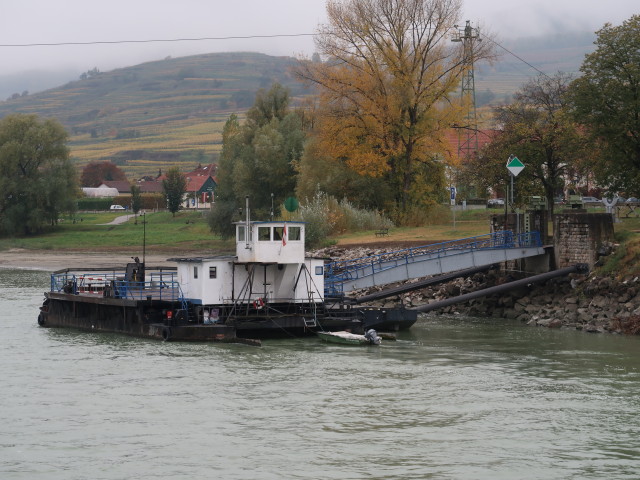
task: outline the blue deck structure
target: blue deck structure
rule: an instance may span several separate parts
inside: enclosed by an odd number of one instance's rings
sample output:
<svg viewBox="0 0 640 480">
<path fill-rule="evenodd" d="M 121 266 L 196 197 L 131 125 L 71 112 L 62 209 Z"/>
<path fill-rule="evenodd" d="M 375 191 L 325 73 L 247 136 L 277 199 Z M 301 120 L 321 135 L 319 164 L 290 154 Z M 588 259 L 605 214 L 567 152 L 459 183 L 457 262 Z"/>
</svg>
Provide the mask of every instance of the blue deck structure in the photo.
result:
<svg viewBox="0 0 640 480">
<path fill-rule="evenodd" d="M 352 260 L 333 262 L 326 265 L 325 274 L 325 296 L 334 297 L 353 290 L 403 281 L 410 279 L 453 272 L 459 270 L 540 255 L 544 253 L 539 231 L 515 234 L 511 231 L 500 231 L 495 233 L 406 249 Z"/>
</svg>

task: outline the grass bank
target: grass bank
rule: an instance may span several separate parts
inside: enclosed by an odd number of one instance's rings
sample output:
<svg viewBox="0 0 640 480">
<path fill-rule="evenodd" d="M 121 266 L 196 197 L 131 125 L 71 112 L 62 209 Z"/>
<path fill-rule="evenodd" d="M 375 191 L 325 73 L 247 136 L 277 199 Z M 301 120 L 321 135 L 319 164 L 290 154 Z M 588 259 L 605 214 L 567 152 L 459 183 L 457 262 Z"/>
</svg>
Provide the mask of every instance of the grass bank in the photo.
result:
<svg viewBox="0 0 640 480">
<path fill-rule="evenodd" d="M 0 238 L 0 251 L 15 248 L 31 250 L 72 251 L 86 251 L 105 252 L 123 249 L 141 248 L 145 237 L 147 248 L 160 252 L 210 252 L 233 251 L 235 242 L 228 240 L 223 240 L 210 232 L 206 219 L 206 212 L 181 211 L 174 217 L 168 212 L 149 213 L 143 217 L 131 218 L 122 224 L 110 224 L 117 218 L 122 217 L 122 212 L 79 213 L 72 217 L 65 217 L 55 229 L 41 235 L 9 238 Z M 338 237 L 325 239 L 328 244 L 351 244 L 381 242 L 423 242 L 428 243 L 485 234 L 489 231 L 488 210 L 470 210 L 465 212 L 457 212 L 455 227 L 452 216 L 448 222 L 415 228 L 391 228 L 387 237 L 377 237 L 374 230 L 348 233 Z"/>
<path fill-rule="evenodd" d="M 40 235 L 0 239 L 0 251 L 15 248 L 34 250 L 70 251 L 86 251 L 105 252 L 124 249 L 130 250 L 138 248 L 141 252 L 144 241 L 148 249 L 165 252 L 200 251 L 204 253 L 214 251 L 232 251 L 234 242 L 221 240 L 210 233 L 204 214 L 200 212 L 180 212 L 174 217 L 168 212 L 159 212 L 131 218 L 126 222 L 119 224 L 109 224 L 123 214 L 120 213 L 102 212 L 104 213 L 80 213 L 72 217 L 64 217 L 59 226 L 51 231 Z"/>
</svg>

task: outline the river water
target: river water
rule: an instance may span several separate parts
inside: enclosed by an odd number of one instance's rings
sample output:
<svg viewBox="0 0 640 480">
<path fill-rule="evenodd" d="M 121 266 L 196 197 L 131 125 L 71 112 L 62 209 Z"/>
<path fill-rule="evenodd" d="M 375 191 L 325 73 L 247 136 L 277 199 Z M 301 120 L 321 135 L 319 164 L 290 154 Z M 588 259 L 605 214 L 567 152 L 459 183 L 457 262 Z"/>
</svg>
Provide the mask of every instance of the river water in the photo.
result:
<svg viewBox="0 0 640 480">
<path fill-rule="evenodd" d="M 424 317 L 409 331 L 378 347 L 354 347 L 325 344 L 314 338 L 264 341 L 261 348 L 239 345 L 166 343 L 123 336 L 38 328 L 36 318 L 48 281 L 48 273 L 22 270 L 0 270 L 0 321 L 2 325 L 0 404 L 0 479 L 18 479 L 416 479 L 637 479 L 640 475 L 640 338 L 528 327 L 515 322 L 496 319 Z"/>
</svg>

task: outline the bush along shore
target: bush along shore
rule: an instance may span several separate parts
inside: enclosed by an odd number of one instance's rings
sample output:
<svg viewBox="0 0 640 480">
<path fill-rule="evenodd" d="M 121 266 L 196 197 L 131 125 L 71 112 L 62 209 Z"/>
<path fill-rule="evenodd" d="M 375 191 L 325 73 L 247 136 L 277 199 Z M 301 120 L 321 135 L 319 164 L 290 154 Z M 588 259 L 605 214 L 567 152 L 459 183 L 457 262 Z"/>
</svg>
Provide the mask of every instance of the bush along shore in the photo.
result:
<svg viewBox="0 0 640 480">
<path fill-rule="evenodd" d="M 618 280 L 592 272 L 587 275 L 572 274 L 566 277 L 556 278 L 541 284 L 533 284 L 498 294 L 484 297 L 436 310 L 427 315 L 461 315 L 481 317 L 491 316 L 518 320 L 529 325 L 552 328 L 570 328 L 593 333 L 640 334 L 640 278 L 634 277 Z M 465 278 L 459 278 L 449 282 L 409 292 L 372 303 L 377 306 L 393 306 L 402 305 L 411 308 L 502 284 L 528 276 L 520 272 L 494 269 Z M 313 253 L 337 260 L 344 260 L 385 253 L 385 249 L 370 249 L 364 248 L 348 249 L 336 247 L 330 247 Z M 355 297 L 382 290 L 382 286 L 349 293 Z M 418 278 L 403 283 L 418 282 Z M 390 288 L 401 284 L 394 284 L 383 287 Z"/>
</svg>

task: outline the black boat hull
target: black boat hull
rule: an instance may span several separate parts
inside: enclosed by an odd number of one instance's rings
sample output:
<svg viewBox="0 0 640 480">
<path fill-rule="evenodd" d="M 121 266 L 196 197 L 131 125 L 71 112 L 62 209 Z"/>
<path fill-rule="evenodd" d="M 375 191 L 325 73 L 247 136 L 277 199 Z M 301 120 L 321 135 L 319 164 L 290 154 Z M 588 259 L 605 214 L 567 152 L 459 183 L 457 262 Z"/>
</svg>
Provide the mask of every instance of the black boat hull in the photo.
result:
<svg viewBox="0 0 640 480">
<path fill-rule="evenodd" d="M 360 334 L 371 328 L 381 331 L 395 331 L 411 327 L 417 318 L 417 312 L 404 309 L 362 307 L 351 309 L 325 309 L 322 305 L 311 315 L 307 309 L 306 313 L 300 313 L 295 305 L 291 305 L 288 312 L 284 304 L 275 309 L 268 308 L 246 312 L 242 315 L 228 313 L 222 316 L 219 323 L 206 324 L 196 315 L 187 315 L 182 302 L 150 299 L 139 300 L 56 292 L 48 292 L 37 322 L 44 327 L 65 327 L 100 332 L 118 333 L 167 341 L 218 342 L 236 342 L 253 344 L 255 339 L 298 337 L 314 334 L 318 331 L 340 331 L 345 330 Z"/>
</svg>

